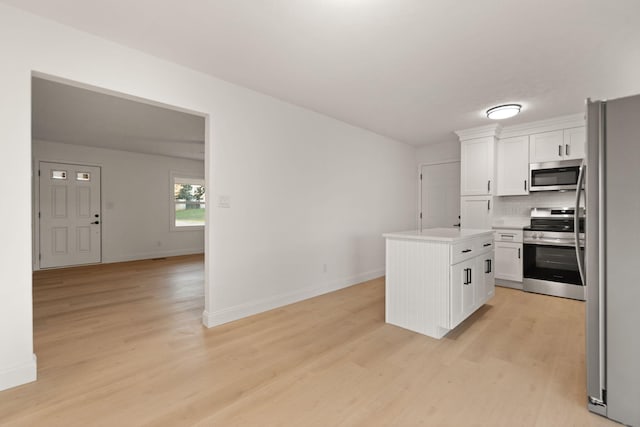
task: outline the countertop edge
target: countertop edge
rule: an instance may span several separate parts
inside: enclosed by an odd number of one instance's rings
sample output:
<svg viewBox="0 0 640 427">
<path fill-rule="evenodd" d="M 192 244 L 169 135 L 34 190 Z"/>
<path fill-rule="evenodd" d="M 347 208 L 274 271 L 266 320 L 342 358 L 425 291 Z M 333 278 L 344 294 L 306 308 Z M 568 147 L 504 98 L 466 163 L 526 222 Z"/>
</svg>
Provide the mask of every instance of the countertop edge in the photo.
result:
<svg viewBox="0 0 640 427">
<path fill-rule="evenodd" d="M 484 230 L 479 229 L 475 230 L 473 234 L 465 236 L 454 237 L 432 236 L 425 234 L 419 234 L 418 230 L 414 230 L 416 234 L 401 234 L 406 232 L 398 232 L 384 233 L 382 236 L 387 239 L 419 240 L 435 242 L 454 243 L 473 239 L 484 236 L 491 236 L 494 234 L 494 230 L 490 229 Z"/>
<path fill-rule="evenodd" d="M 500 229 L 515 230 L 524 230 L 522 229 L 528 225 L 517 225 L 513 224 L 511 225 L 493 225 L 492 228 L 494 230 Z"/>
</svg>

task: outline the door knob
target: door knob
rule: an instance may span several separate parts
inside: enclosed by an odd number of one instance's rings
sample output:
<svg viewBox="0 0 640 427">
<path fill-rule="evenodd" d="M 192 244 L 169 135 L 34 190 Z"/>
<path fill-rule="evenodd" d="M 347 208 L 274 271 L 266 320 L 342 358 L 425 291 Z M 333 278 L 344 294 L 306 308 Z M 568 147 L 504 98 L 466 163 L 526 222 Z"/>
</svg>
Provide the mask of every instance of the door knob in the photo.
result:
<svg viewBox="0 0 640 427">
<path fill-rule="evenodd" d="M 97 221 L 95 221 L 90 224 L 98 224 L 101 222 Z"/>
</svg>

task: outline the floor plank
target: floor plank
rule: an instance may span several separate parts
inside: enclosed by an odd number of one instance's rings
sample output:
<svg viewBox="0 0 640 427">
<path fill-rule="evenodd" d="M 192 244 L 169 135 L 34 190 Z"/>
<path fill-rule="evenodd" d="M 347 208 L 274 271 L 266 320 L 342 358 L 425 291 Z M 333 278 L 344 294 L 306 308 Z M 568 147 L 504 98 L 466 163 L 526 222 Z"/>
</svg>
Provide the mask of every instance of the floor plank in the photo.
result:
<svg viewBox="0 0 640 427">
<path fill-rule="evenodd" d="M 203 306 L 203 257 L 191 256 L 38 272 L 34 273 L 34 329 L 39 381 L 0 393 L 0 426 L 278 426 L 415 426 L 602 426 L 618 425 L 588 412 L 585 407 L 584 303 L 498 287 L 494 298 L 444 339 L 436 340 L 384 323 L 384 279 L 379 279 L 208 330 L 201 325 Z"/>
</svg>

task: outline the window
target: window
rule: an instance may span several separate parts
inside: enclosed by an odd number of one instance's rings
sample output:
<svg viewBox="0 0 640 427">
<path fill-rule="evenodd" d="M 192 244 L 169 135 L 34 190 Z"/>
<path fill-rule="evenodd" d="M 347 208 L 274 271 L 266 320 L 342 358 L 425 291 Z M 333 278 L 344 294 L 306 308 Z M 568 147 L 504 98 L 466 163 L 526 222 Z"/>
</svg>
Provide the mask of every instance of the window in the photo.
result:
<svg viewBox="0 0 640 427">
<path fill-rule="evenodd" d="M 205 224 L 205 217 L 206 199 L 204 183 L 204 179 L 185 176 L 178 174 L 172 173 L 171 186 L 172 197 L 171 218 L 173 230 L 187 230 L 197 228 L 203 228 Z"/>
</svg>

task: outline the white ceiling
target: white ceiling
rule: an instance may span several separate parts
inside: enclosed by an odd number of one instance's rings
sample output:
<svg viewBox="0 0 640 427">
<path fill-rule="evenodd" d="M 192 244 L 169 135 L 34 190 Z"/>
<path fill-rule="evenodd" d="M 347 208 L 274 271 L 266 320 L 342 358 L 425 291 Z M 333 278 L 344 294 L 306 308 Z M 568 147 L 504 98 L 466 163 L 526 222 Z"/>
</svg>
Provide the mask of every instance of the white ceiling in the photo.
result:
<svg viewBox="0 0 640 427">
<path fill-rule="evenodd" d="M 582 111 L 585 97 L 612 98 L 640 92 L 640 0 L 359 0 L 115 0 L 105 1 L 67 0 L 7 0 L 12 5 L 282 99 L 402 141 L 418 145 L 453 139 L 452 131 L 489 123 L 481 112 L 496 103 L 519 102 L 525 104 L 521 115 L 504 123 L 509 125 Z"/>
<path fill-rule="evenodd" d="M 32 135 L 34 139 L 106 148 L 112 149 L 193 159 L 204 160 L 205 118 L 153 105 L 38 78 L 32 78 Z"/>
</svg>

